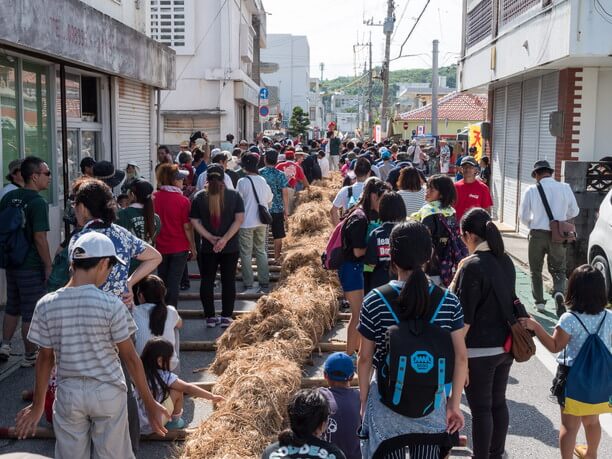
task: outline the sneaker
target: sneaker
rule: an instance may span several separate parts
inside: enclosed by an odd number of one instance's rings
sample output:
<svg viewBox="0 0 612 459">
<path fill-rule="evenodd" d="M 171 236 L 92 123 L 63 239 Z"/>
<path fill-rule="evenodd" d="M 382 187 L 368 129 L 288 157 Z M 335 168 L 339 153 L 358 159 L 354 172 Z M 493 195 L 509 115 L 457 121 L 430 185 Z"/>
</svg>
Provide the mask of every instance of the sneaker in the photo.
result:
<svg viewBox="0 0 612 459">
<path fill-rule="evenodd" d="M 537 303 L 536 302 L 535 307 L 538 312 L 544 312 L 545 310 L 545 303 Z"/>
<path fill-rule="evenodd" d="M 188 283 L 184 283 L 186 284 L 181 284 L 180 286 L 180 290 L 185 291 L 190 289 L 190 284 Z"/>
<path fill-rule="evenodd" d="M 557 317 L 559 317 L 564 313 L 566 312 L 565 301 L 564 295 L 560 292 L 558 292 L 554 294 L 554 298 L 556 306 L 556 311 Z"/>
<path fill-rule="evenodd" d="M 217 326 L 220 322 L 220 319 L 217 317 L 210 317 L 206 319 L 206 327 L 209 328 L 213 328 Z"/>
<path fill-rule="evenodd" d="M 22 362 L 21 365 L 22 368 L 34 367 L 37 359 L 38 352 L 36 351 L 32 353 L 26 353 Z"/>
<path fill-rule="evenodd" d="M 220 327 L 222 328 L 226 328 L 230 326 L 233 322 L 233 319 L 230 317 L 221 317 L 220 320 Z"/>
<path fill-rule="evenodd" d="M 2 344 L 0 347 L 0 361 L 7 361 L 10 357 L 11 352 L 11 348 L 10 344 Z"/>
<path fill-rule="evenodd" d="M 165 427 L 169 430 L 173 430 L 180 429 L 184 428 L 186 424 L 183 418 L 179 417 L 178 419 L 174 419 L 165 424 Z"/>
</svg>

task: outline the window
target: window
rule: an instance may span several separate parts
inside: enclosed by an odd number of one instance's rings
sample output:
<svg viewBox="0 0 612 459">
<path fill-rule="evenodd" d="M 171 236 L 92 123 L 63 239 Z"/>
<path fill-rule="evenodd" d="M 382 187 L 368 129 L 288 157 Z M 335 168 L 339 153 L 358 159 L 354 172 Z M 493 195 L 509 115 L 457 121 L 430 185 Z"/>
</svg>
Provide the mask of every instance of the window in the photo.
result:
<svg viewBox="0 0 612 459">
<path fill-rule="evenodd" d="M 469 48 L 482 40 L 492 33 L 492 0 L 483 0 L 467 13 L 466 30 L 466 47 Z"/>
<path fill-rule="evenodd" d="M 150 17 L 150 37 L 175 49 L 178 54 L 193 54 L 193 30 L 192 19 L 194 15 L 192 0 L 151 0 Z"/>
</svg>

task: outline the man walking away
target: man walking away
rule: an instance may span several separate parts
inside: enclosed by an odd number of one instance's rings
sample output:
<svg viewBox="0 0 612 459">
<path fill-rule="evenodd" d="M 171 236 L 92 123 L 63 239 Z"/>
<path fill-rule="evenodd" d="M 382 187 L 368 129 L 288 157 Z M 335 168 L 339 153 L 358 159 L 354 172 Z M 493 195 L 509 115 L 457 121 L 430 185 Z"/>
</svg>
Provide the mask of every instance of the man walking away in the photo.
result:
<svg viewBox="0 0 612 459">
<path fill-rule="evenodd" d="M 288 217 L 289 201 L 289 185 L 285 174 L 275 168 L 278 157 L 276 150 L 268 149 L 264 155 L 265 161 L 265 167 L 259 170 L 260 175 L 264 178 L 272 190 L 273 198 L 270 210 L 272 217 L 272 221 L 271 228 L 274 241 L 274 256 L 276 263 L 280 262 L 282 247 L 282 242 L 285 236 L 285 222 Z"/>
<path fill-rule="evenodd" d="M 0 346 L 0 361 L 9 360 L 11 349 L 11 342 L 21 315 L 21 332 L 25 347 L 25 355 L 22 367 L 32 367 L 36 360 L 36 346 L 27 339 L 28 331 L 36 303 L 46 292 L 45 283 L 51 272 L 51 258 L 47 238 L 49 227 L 48 205 L 40 193 L 48 188 L 51 177 L 51 172 L 47 164 L 40 158 L 30 156 L 25 158 L 21 165 L 21 172 L 24 182 L 24 187 L 6 193 L 0 202 L 0 214 L 10 207 L 20 207 L 25 217 L 25 237 L 29 245 L 24 261 L 18 266 L 8 266 L 6 271 L 7 285 L 7 302 L 4 316 L 2 342 Z"/>
<path fill-rule="evenodd" d="M 556 312 L 559 317 L 565 311 L 564 296 L 567 281 L 566 274 L 566 246 L 562 243 L 552 242 L 552 234 L 550 228 L 550 221 L 537 186 L 543 190 L 555 220 L 564 221 L 572 219 L 578 215 L 579 209 L 574 195 L 569 185 L 555 180 L 552 176 L 554 172 L 547 160 L 540 160 L 534 164 L 532 175 L 538 184 L 529 187 L 523 197 L 520 207 L 520 221 L 529 228 L 528 258 L 531 275 L 532 293 L 538 311 L 545 311 L 545 302 L 543 294 L 542 270 L 545 256 L 547 257 L 548 269 L 553 279 L 553 286 L 552 295 L 556 304 Z"/>
<path fill-rule="evenodd" d="M 36 305 L 28 338 L 40 346 L 40 353 L 36 362 L 36 379 L 33 403 L 18 413 L 16 427 L 18 437 L 24 439 L 35 429 L 44 411 L 46 389 L 53 366 L 57 369 L 57 388 L 53 410 L 53 427 L 56 438 L 55 459 L 90 459 L 92 443 L 94 448 L 93 457 L 134 458 L 129 435 L 126 384 L 120 361 L 124 362 L 144 402 L 149 421 L 154 431 L 162 436 L 166 433 L 162 416 L 170 417 L 170 413 L 153 398 L 146 381 L 142 364 L 130 336 L 136 331 L 136 326 L 128 310 L 120 299 L 99 289 L 105 282 L 115 263 L 127 264 L 117 256 L 113 242 L 105 235 L 93 230 L 78 238 L 70 254 L 73 276 L 67 286 L 45 296 Z"/>
<path fill-rule="evenodd" d="M 454 206 L 456 211 L 456 221 L 460 222 L 463 215 L 472 208 L 477 207 L 483 208 L 490 214 L 491 208 L 493 203 L 488 186 L 481 181 L 477 180 L 478 168 L 478 164 L 473 156 L 465 156 L 461 163 L 463 179 L 455 183 L 457 198 Z"/>
<path fill-rule="evenodd" d="M 332 130 L 327 133 L 328 140 L 325 151 L 328 156 L 330 168 L 331 171 L 335 171 L 339 170 L 339 164 L 340 152 L 341 140 L 335 136 L 335 134 Z"/>
</svg>

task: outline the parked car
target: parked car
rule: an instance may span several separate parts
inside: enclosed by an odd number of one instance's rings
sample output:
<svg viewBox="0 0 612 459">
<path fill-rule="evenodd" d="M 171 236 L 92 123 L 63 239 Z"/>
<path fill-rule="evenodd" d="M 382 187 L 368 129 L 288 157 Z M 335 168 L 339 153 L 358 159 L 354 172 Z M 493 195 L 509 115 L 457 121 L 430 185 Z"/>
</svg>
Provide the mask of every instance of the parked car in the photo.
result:
<svg viewBox="0 0 612 459">
<path fill-rule="evenodd" d="M 601 203 L 595 225 L 589 237 L 588 246 L 588 262 L 604 275 L 606 287 L 609 299 L 612 300 L 611 289 L 612 281 L 611 283 L 612 275 L 610 270 L 612 258 L 612 190 L 610 190 Z"/>
</svg>

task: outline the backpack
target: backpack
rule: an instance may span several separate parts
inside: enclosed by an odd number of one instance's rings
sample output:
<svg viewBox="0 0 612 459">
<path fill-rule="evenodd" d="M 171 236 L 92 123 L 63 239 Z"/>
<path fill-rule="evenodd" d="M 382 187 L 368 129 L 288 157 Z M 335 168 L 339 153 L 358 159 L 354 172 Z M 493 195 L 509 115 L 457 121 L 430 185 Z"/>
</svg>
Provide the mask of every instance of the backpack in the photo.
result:
<svg viewBox="0 0 612 459">
<path fill-rule="evenodd" d="M 347 190 L 348 194 L 348 202 L 346 211 L 347 211 L 357 204 L 357 203 L 359 199 L 358 197 L 354 196 L 353 189 L 353 185 L 350 185 Z"/>
<path fill-rule="evenodd" d="M 440 214 L 436 214 L 436 218 L 438 222 L 444 229 L 448 236 L 444 242 L 441 237 L 436 252 L 438 267 L 443 285 L 449 286 L 457 270 L 459 262 L 468 255 L 468 251 L 464 243 L 460 238 L 455 219 L 449 220 Z"/>
<path fill-rule="evenodd" d="M 577 416 L 596 415 L 606 413 L 612 413 L 612 355 L 602 340 L 598 335 L 609 313 L 604 312 L 604 316 L 594 333 L 590 333 L 584 324 L 575 313 L 570 312 L 587 332 L 588 336 L 577 355 L 568 373 L 565 389 L 565 406 L 562 413 Z"/>
<path fill-rule="evenodd" d="M 25 213 L 25 209 L 29 203 L 35 196 L 28 199 L 16 200 L 11 200 L 8 206 L 0 212 L 0 221 L 4 222 L 0 230 L 0 268 L 17 268 L 23 264 L 32 243 L 27 236 L 25 230 L 27 221 Z"/>
<path fill-rule="evenodd" d="M 321 256 L 321 259 L 323 267 L 328 270 L 338 270 L 344 261 L 344 249 L 346 248 L 344 243 L 343 232 L 344 227 L 349 218 L 347 217 L 338 223 L 332 232 L 328 240 L 325 250 Z M 356 209 L 355 212 L 364 212 L 360 209 Z"/>
<path fill-rule="evenodd" d="M 451 383 L 454 370 L 454 350 L 450 332 L 433 324 L 438 312 L 445 300 L 448 292 L 432 284 L 429 291 L 432 306 L 437 304 L 436 309 L 425 318 L 406 321 L 400 321 L 392 305 L 400 293 L 388 283 L 381 288 L 373 290 L 383 301 L 392 315 L 396 323 L 388 328 L 386 334 L 386 359 L 377 371 L 377 381 L 381 402 L 396 413 L 412 418 L 420 418 L 426 416 L 439 407 L 445 396 L 445 385 Z"/>
</svg>

